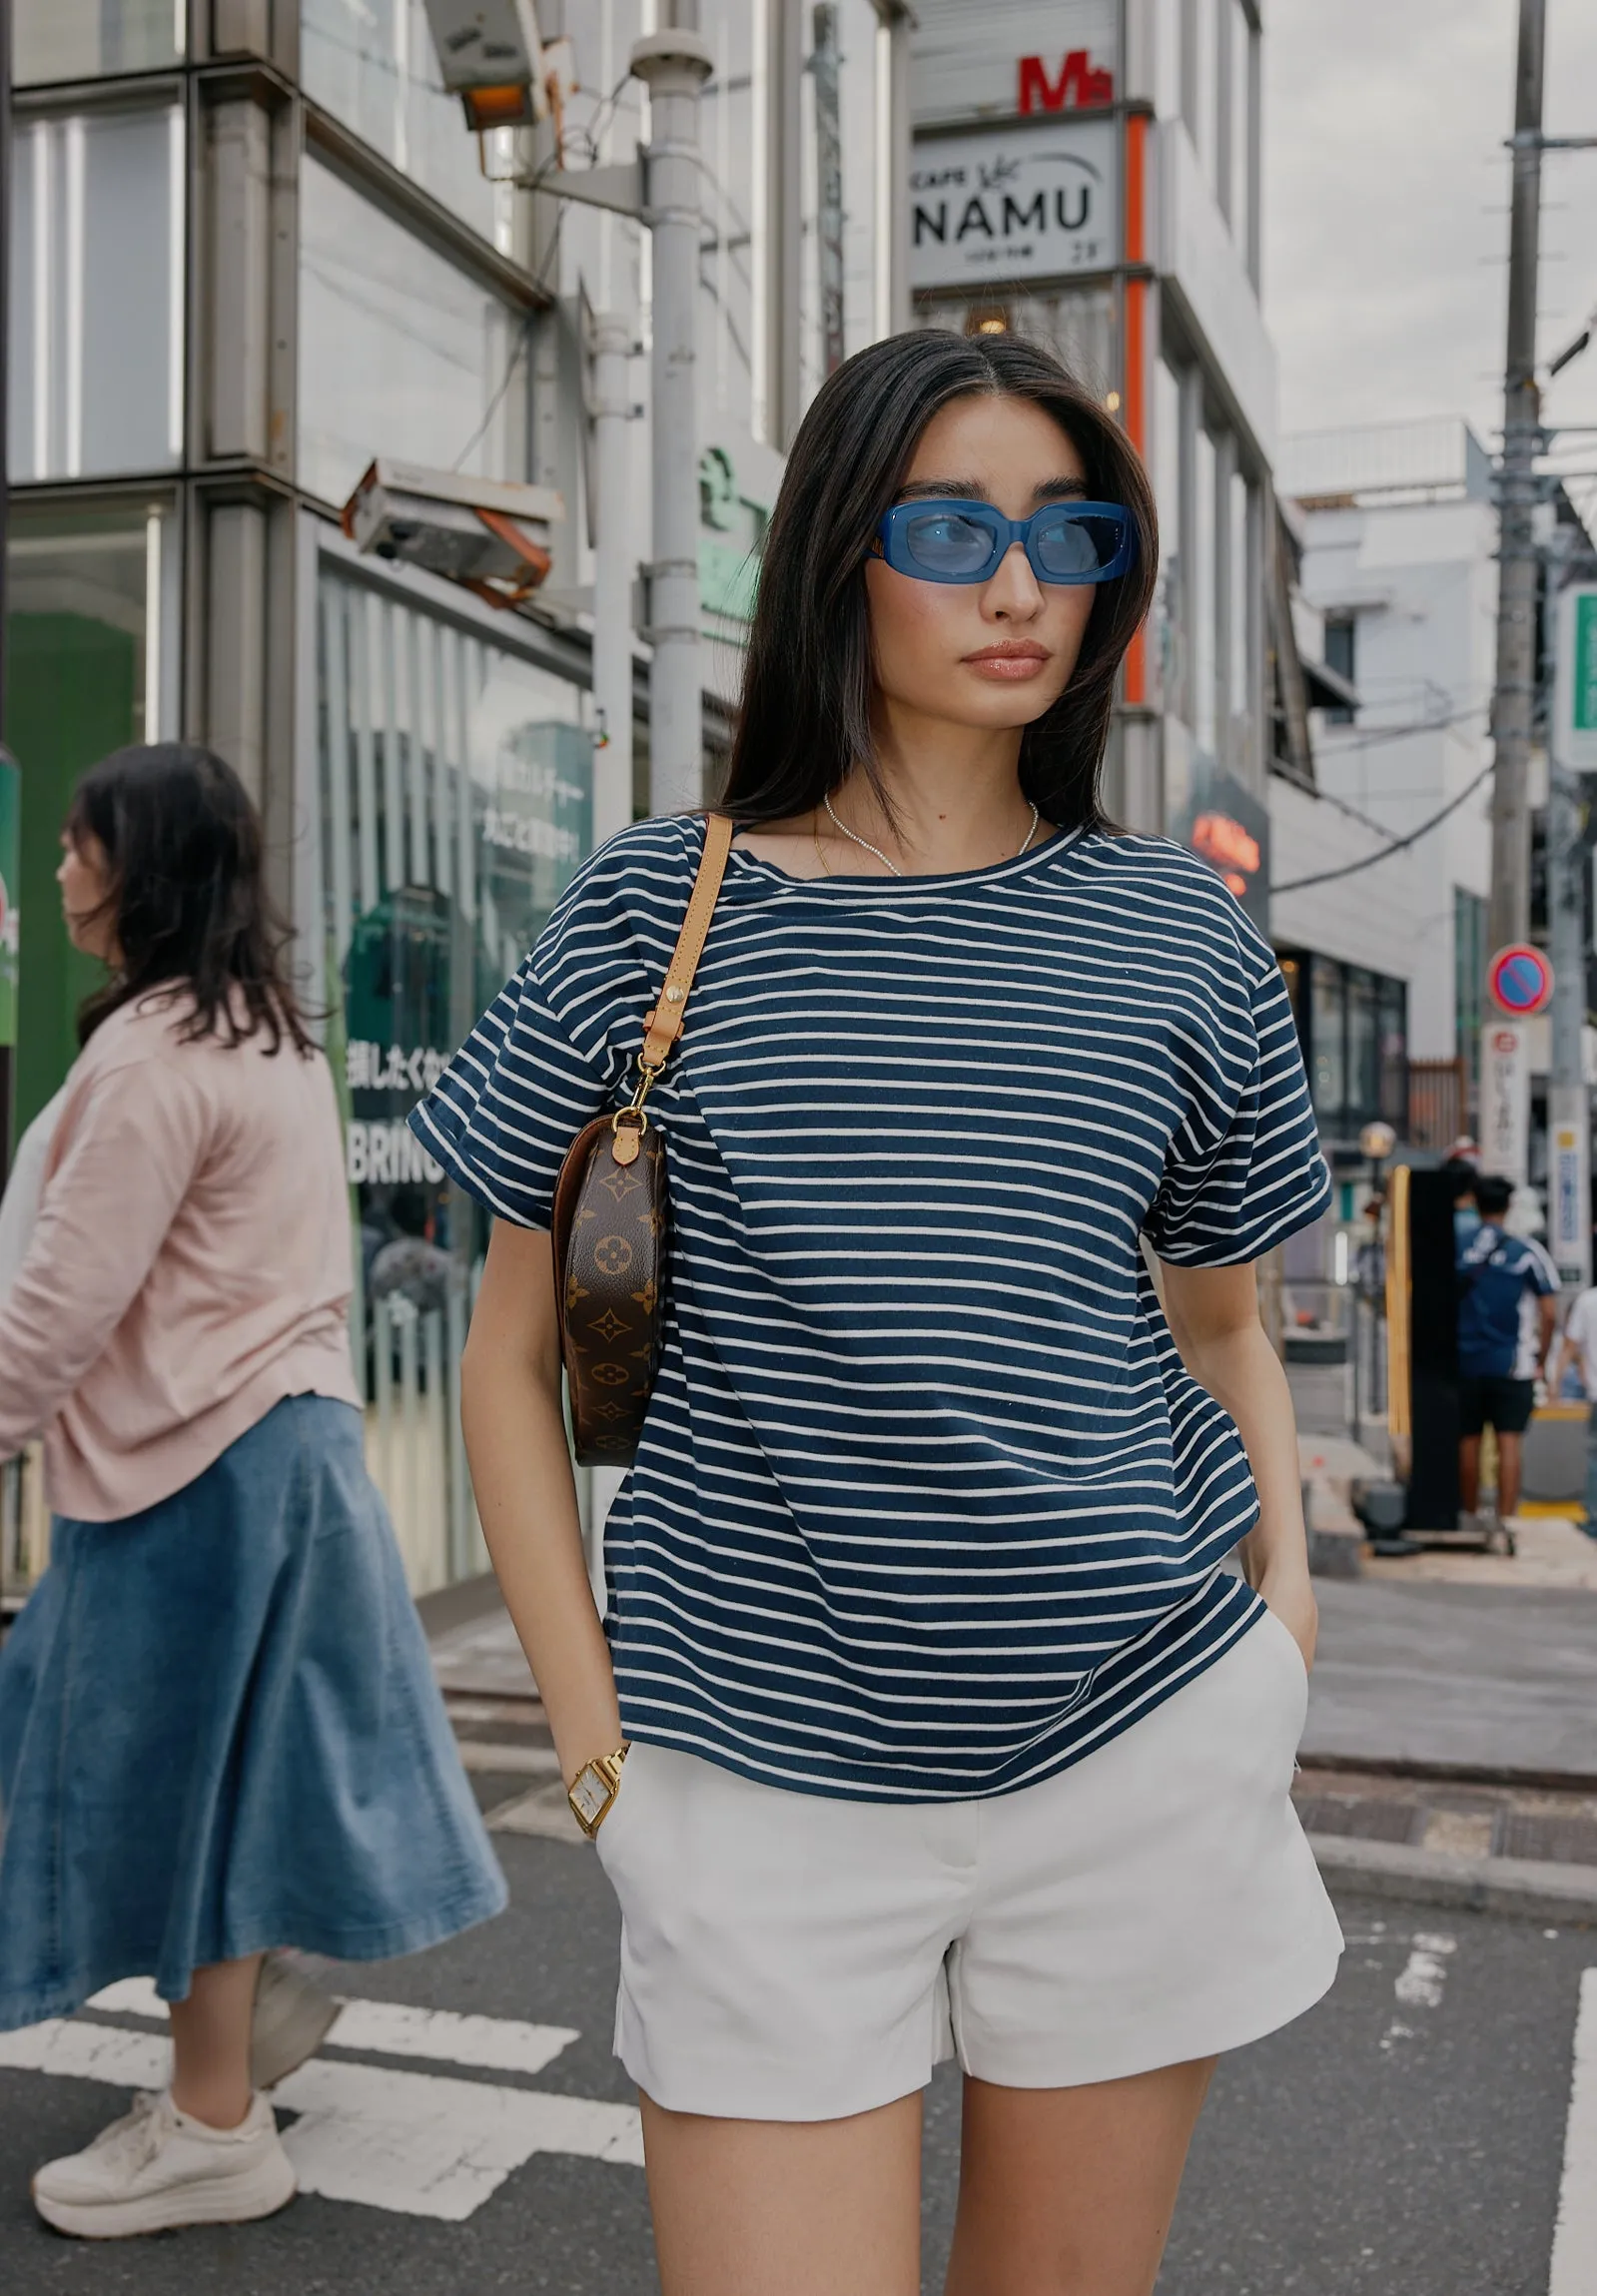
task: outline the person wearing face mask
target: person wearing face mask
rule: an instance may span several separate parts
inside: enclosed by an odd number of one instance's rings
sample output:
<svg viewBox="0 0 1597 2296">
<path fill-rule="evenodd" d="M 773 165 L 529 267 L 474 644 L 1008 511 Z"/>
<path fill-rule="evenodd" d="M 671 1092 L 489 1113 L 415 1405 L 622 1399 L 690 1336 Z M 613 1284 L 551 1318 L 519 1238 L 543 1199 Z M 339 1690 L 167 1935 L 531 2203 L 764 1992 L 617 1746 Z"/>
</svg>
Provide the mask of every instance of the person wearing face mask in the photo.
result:
<svg viewBox="0 0 1597 2296">
<path fill-rule="evenodd" d="M 1556 1323 L 1558 1272 L 1543 1247 L 1532 1238 L 1511 1236 L 1504 1225 L 1515 1190 L 1508 1178 L 1483 1173 L 1473 1187 L 1480 1219 L 1456 1255 L 1459 1292 L 1457 1336 L 1460 1414 L 1459 1496 L 1466 1528 L 1479 1520 L 1480 1439 L 1487 1424 L 1495 1429 L 1498 1457 L 1496 1511 L 1481 1524 L 1491 1545 L 1512 1545 L 1506 1527 L 1517 1510 L 1521 1480 L 1523 1436 L 1534 1407 L 1536 1379 L 1545 1377 Z"/>
<path fill-rule="evenodd" d="M 875 344 L 826 380 L 798 431 L 766 538 L 737 732 L 718 811 L 638 823 L 593 856 L 413 1123 L 430 1152 L 496 1216 L 463 1366 L 463 1421 L 481 1518 L 578 1813 L 614 1885 L 623 1916 L 616 2048 L 637 2083 L 664 2296 L 918 2296 L 921 2094 L 940 2055 L 966 2074 L 952 2295 L 1069 2282 L 1098 2296 L 1148 2296 L 1214 2057 L 1297 2016 L 1332 1982 L 1341 1938 L 1288 1797 L 1315 1633 L 1289 1391 L 1257 1315 L 1257 1256 L 1321 1214 L 1330 1195 L 1284 985 L 1271 952 L 1215 871 L 1173 841 L 1114 829 L 1100 784 L 1117 677 L 1151 602 L 1159 545 L 1148 474 L 1102 400 L 1034 344 L 926 331 Z M 561 1162 L 584 1127 L 623 1111 L 672 993 L 685 1019 L 645 1111 L 664 1146 L 671 1198 L 662 1359 L 630 1474 L 605 1523 L 606 1619 L 590 1596 L 562 1407 L 556 1271 L 549 1235 Z M 673 956 L 696 883 L 714 896 L 689 1002 Z M 593 1245 L 619 1270 L 631 1246 L 598 1230 Z"/>
<path fill-rule="evenodd" d="M 1453 1222 L 1455 1255 L 1467 1245 L 1480 1225 L 1480 1214 L 1475 1195 L 1476 1167 L 1473 1161 L 1455 1153 L 1450 1155 L 1442 1167 L 1443 1175 L 1451 1184 L 1453 1199 Z"/>
</svg>

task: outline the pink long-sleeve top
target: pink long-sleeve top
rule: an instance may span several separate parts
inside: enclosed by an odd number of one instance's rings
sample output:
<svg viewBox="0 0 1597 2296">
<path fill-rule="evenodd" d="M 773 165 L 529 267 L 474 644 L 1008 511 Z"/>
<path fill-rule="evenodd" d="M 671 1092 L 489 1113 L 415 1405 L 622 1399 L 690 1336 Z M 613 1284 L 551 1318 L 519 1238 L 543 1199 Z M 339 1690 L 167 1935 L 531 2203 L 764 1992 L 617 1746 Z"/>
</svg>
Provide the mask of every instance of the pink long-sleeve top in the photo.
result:
<svg viewBox="0 0 1597 2296">
<path fill-rule="evenodd" d="M 46 1498 L 56 1514 L 104 1522 L 130 1516 L 182 1489 L 283 1398 L 308 1392 L 357 1403 L 346 1316 L 352 1287 L 352 1241 L 336 1099 L 327 1062 L 285 1045 L 272 1057 L 261 1034 L 230 1049 L 218 1039 L 181 1040 L 187 1001 L 124 1006 L 98 1029 L 72 1070 L 50 1151 L 34 1234 L 12 1290 L 0 1305 L 0 1459 L 44 1433 Z"/>
</svg>

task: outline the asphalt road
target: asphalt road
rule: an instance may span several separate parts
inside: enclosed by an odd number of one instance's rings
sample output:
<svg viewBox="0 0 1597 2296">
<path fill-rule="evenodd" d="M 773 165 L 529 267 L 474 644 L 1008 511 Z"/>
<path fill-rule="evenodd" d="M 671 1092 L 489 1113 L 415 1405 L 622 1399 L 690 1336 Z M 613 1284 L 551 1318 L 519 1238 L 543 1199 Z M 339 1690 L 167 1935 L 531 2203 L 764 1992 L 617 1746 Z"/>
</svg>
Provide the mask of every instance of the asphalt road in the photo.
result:
<svg viewBox="0 0 1597 2296">
<path fill-rule="evenodd" d="M 1198 2139 L 1159 2296 L 1547 2296 L 1580 1972 L 1597 1964 L 1597 1934 L 1415 1907 L 1343 1901 L 1349 1951 L 1333 1994 L 1294 2027 L 1224 2062 Z M 382 2207 L 307 2195 L 271 2223 L 96 2247 L 61 2240 L 37 2226 L 26 2196 L 27 2170 L 41 2159 L 86 2142 L 122 2102 L 101 2080 L 0 2068 L 0 2285 L 8 2296 L 648 2296 L 655 2290 L 642 2173 L 626 2162 L 538 2150 L 458 2221 L 398 2212 L 399 2188 Z M 552 1842 L 500 1838 L 515 1903 L 490 1928 L 408 1962 L 341 1972 L 341 1988 L 373 1999 L 576 2029 L 578 2036 L 534 2072 L 506 2071 L 496 2026 L 449 2027 L 443 2045 L 473 2060 L 437 2062 L 437 2037 L 366 2056 L 407 2100 L 447 2099 L 436 2078 L 489 2083 L 501 2117 L 505 2089 L 628 2103 L 628 2089 L 608 2050 L 617 1922 L 602 1874 L 590 1854 Z M 939 2289 L 952 2212 L 958 2143 L 958 2086 L 945 2067 L 928 2099 L 926 2289 Z"/>
</svg>

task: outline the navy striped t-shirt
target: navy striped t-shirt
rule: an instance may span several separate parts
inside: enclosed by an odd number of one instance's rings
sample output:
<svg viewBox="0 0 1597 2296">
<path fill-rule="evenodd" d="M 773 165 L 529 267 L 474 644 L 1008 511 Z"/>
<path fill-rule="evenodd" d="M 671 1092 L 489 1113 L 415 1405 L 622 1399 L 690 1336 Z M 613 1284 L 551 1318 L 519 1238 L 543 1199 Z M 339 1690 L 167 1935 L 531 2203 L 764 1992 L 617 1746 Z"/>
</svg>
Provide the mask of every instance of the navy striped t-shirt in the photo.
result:
<svg viewBox="0 0 1597 2296">
<path fill-rule="evenodd" d="M 1210 868 L 1166 839 L 1091 832 L 988 869 L 940 877 L 799 879 L 734 848 L 679 1043 L 649 1104 L 666 1146 L 673 1215 L 664 1360 L 635 1464 L 606 1526 L 609 1633 L 626 1733 L 787 1788 L 872 1800 L 970 1799 L 1023 1788 L 1079 1760 L 1211 1664 L 1259 1616 L 1259 1599 L 1220 1564 L 1256 1518 L 1256 1493 L 1233 1421 L 1183 1368 L 1141 1249 L 1190 1266 L 1243 1263 L 1319 1214 L 1329 1195 L 1286 994 L 1271 953 Z M 672 953 L 702 847 L 701 819 L 648 820 L 616 836 L 581 870 L 535 947 L 411 1122 L 458 1182 L 504 1220 L 547 1228 L 560 1159 L 580 1126 L 630 1092 L 644 1020 Z"/>
</svg>

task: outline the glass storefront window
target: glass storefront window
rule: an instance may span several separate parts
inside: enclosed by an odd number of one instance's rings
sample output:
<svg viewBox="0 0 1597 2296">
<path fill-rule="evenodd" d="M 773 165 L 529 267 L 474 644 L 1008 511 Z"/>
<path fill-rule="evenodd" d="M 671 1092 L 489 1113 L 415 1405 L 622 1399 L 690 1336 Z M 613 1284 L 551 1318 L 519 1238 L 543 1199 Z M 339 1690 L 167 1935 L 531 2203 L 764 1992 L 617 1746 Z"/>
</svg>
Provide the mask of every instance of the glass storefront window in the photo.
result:
<svg viewBox="0 0 1597 2296">
<path fill-rule="evenodd" d="M 1408 1083 L 1406 1026 L 1407 984 L 1383 977 L 1378 982 L 1378 1013 L 1380 1076 L 1379 1115 L 1404 1138 L 1408 1130 Z"/>
<path fill-rule="evenodd" d="M 9 539 L 7 739 L 22 771 L 19 1027 L 16 1067 L 16 1132 L 20 1132 L 57 1089 L 76 1054 L 75 1014 L 82 997 L 103 978 L 102 968 L 72 949 L 61 923 L 58 887 L 59 834 L 76 781 L 88 766 L 116 747 L 160 734 L 160 697 L 171 686 L 177 570 L 171 505 L 92 508 L 72 512 L 13 503 Z"/>
<path fill-rule="evenodd" d="M 187 0 L 18 0 L 14 12 L 14 80 L 19 87 L 107 75 L 159 70 L 181 61 L 185 53 Z"/>
<path fill-rule="evenodd" d="M 98 477 L 175 468 L 181 459 L 183 444 L 185 146 L 183 115 L 178 106 L 142 107 L 38 119 L 19 125 L 13 144 L 11 254 L 12 343 L 9 420 L 11 472 L 19 480 Z"/>
<path fill-rule="evenodd" d="M 1322 1129 L 1333 1133 L 1338 1129 L 1345 1098 L 1345 1070 L 1344 1033 L 1345 1010 L 1343 969 L 1334 962 L 1316 955 L 1310 961 L 1310 994 L 1311 1098 Z"/>
<path fill-rule="evenodd" d="M 1380 1102 L 1380 1053 L 1375 976 L 1361 969 L 1351 969 L 1347 977 L 1348 1037 L 1347 1119 L 1350 1130 L 1378 1114 Z"/>
<path fill-rule="evenodd" d="M 385 0 L 377 7 L 364 0 L 304 0 L 301 12 L 301 71 L 306 94 L 506 254 L 510 249 L 513 192 L 489 182 L 480 169 L 477 138 L 467 130 L 458 99 L 443 92 L 422 0 Z"/>
<path fill-rule="evenodd" d="M 525 475 L 528 330 L 520 316 L 386 215 L 309 154 L 301 172 L 300 477 L 311 493 L 341 505 L 377 453 L 511 479 Z"/>
<path fill-rule="evenodd" d="M 458 1439 L 457 1370 L 486 1221 L 409 1135 L 404 1119 L 533 942 L 591 843 L 591 715 L 586 695 L 516 654 L 329 566 L 321 586 L 322 854 L 331 1054 L 344 1105 L 349 1176 L 360 1220 L 355 1355 L 369 1401 L 369 1455 L 392 1508 L 413 1590 L 420 1592 L 483 1566 Z"/>
<path fill-rule="evenodd" d="M 1289 950 L 1278 955 L 1300 1041 L 1304 1049 L 1312 1102 L 1321 1137 L 1344 1146 L 1353 1142 L 1364 1124 L 1381 1117 L 1406 1138 L 1409 1119 L 1406 982 L 1318 955 Z"/>
<path fill-rule="evenodd" d="M 934 295 L 916 300 L 913 325 L 962 333 L 1009 332 L 1047 345 L 1079 380 L 1100 395 L 1107 394 L 1117 379 L 1119 362 L 1114 293 L 1108 287 L 1086 287 L 1032 293 L 1010 292 L 1000 299 Z"/>
</svg>

